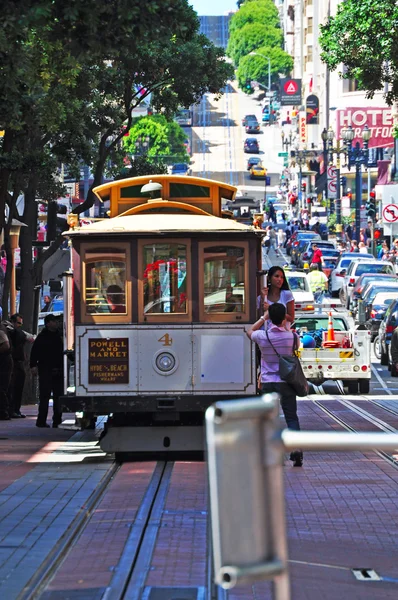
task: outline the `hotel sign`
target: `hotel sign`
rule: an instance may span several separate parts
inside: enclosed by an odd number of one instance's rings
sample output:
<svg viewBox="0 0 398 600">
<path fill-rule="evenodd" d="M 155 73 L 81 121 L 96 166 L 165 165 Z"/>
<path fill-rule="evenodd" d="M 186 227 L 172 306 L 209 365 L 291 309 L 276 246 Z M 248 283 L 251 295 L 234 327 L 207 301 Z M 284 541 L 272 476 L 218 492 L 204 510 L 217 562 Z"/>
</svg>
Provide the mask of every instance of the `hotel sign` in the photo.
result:
<svg viewBox="0 0 398 600">
<path fill-rule="evenodd" d="M 128 338 L 116 338 L 100 339 L 97 338 L 88 340 L 89 371 L 88 378 L 89 384 L 124 384 L 129 383 L 129 353 Z"/>
<path fill-rule="evenodd" d="M 366 124 L 372 133 L 369 142 L 369 148 L 392 146 L 394 142 L 393 137 L 393 112 L 391 107 L 349 107 L 349 108 L 337 109 L 336 113 L 337 127 L 337 139 L 341 139 L 341 130 L 345 127 L 352 126 L 355 134 L 353 144 L 359 141 L 362 146 L 362 131 Z"/>
</svg>

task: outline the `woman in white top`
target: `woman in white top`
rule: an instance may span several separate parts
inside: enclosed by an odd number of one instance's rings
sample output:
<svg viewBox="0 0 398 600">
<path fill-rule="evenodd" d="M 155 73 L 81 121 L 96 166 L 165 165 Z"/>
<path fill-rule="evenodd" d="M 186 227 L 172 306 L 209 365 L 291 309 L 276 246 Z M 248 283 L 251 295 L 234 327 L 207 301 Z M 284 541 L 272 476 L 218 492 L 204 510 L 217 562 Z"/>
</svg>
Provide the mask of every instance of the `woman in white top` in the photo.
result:
<svg viewBox="0 0 398 600">
<path fill-rule="evenodd" d="M 267 313 L 269 305 L 276 303 L 282 303 L 286 308 L 286 320 L 288 328 L 289 328 L 295 317 L 295 306 L 293 294 L 290 290 L 284 271 L 280 266 L 274 266 L 269 269 L 267 278 L 268 286 L 268 292 L 265 296 L 264 303 L 265 318 L 267 321 L 268 313 Z"/>
</svg>

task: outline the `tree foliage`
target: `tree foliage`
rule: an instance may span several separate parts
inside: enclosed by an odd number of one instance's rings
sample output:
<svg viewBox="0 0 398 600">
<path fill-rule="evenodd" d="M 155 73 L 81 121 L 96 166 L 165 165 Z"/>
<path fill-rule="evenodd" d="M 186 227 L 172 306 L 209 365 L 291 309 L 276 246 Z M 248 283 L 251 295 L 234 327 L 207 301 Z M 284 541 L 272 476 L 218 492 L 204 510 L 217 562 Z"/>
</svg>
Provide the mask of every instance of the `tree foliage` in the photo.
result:
<svg viewBox="0 0 398 600">
<path fill-rule="evenodd" d="M 280 26 L 279 14 L 273 0 L 246 0 L 241 6 L 239 10 L 231 17 L 229 28 L 231 34 L 240 29 L 249 23 L 260 23 L 265 25 L 270 28 L 279 28 Z"/>
<path fill-rule="evenodd" d="M 242 58 L 237 69 L 237 77 L 240 87 L 243 89 L 245 85 L 246 79 L 257 81 L 263 85 L 268 87 L 268 61 L 265 57 L 270 57 L 271 73 L 271 88 L 273 83 L 277 83 L 279 78 L 279 74 L 288 74 L 293 67 L 293 58 L 283 50 L 277 47 L 272 48 L 266 47 L 262 47 L 258 49 L 258 55 L 248 55 Z"/>
<path fill-rule="evenodd" d="M 271 62 L 271 78 L 276 84 L 279 74 L 287 74 L 293 68 L 293 61 L 290 55 L 283 50 L 283 35 L 280 27 L 279 14 L 273 0 L 246 0 L 232 17 L 230 23 L 230 37 L 227 49 L 227 54 L 234 62 L 237 67 L 237 77 L 240 88 L 247 94 L 251 94 L 252 90 L 246 87 L 246 79 L 257 81 L 264 86 L 268 86 L 269 63 L 268 58 Z"/>
<path fill-rule="evenodd" d="M 45 259 L 55 251 L 56 243 L 46 250 L 32 268 L 32 241 L 36 236 L 36 199 L 39 193 L 48 200 L 59 193 L 59 173 L 57 167 L 62 161 L 78 170 L 83 162 L 89 165 L 94 179 L 92 187 L 102 183 L 104 175 L 112 175 L 121 168 L 124 150 L 121 141 L 125 128 L 130 129 L 133 109 L 151 94 L 154 108 L 165 108 L 165 115 L 172 115 L 178 105 L 187 106 L 197 101 L 206 92 L 219 93 L 233 75 L 233 68 L 223 60 L 223 50 L 198 33 L 199 23 L 196 13 L 186 0 L 154 0 L 144 3 L 134 0 L 75 0 L 69 3 L 58 0 L 3 0 L 0 27 L 1 82 L 0 109 L 0 128 L 6 132 L 0 140 L 0 231 L 5 228 L 5 243 L 9 245 L 10 218 L 16 217 L 15 200 L 21 192 L 25 194 L 25 210 L 23 218 L 30 228 L 23 228 L 22 268 L 24 281 L 41 282 L 40 269 Z M 83 212 L 93 204 L 94 196 L 91 188 L 87 197 L 75 212 Z M 31 300 L 32 294 L 24 288 L 20 295 Z M 8 223 L 4 219 L 6 203 L 10 206 Z M 3 309 L 7 310 L 7 296 L 3 300 Z M 25 313 L 25 323 L 29 323 L 29 316 Z"/>
<path fill-rule="evenodd" d="M 130 156 L 146 154 L 149 158 L 163 157 L 169 163 L 175 161 L 185 161 L 190 160 L 184 144 L 186 137 L 184 131 L 177 123 L 168 121 L 163 115 L 152 115 L 154 116 L 140 117 L 136 119 L 127 137 L 123 137 L 123 146 Z"/>
<path fill-rule="evenodd" d="M 398 99 L 398 6 L 395 0 L 363 0 L 359 3 L 355 0 L 347 0 L 339 5 L 335 16 L 329 18 L 328 22 L 321 27 L 320 45 L 323 51 L 321 57 L 330 69 L 334 70 L 343 64 L 345 69 L 341 74 L 344 78 L 357 79 L 361 89 L 367 90 L 367 96 L 372 98 L 376 91 L 385 89 L 387 83 L 389 88 L 385 94 L 386 103 L 391 104 Z"/>
<path fill-rule="evenodd" d="M 235 65 L 239 65 L 241 58 L 253 51 L 261 47 L 278 47 L 282 48 L 283 36 L 282 32 L 279 28 L 273 27 L 269 27 L 262 23 L 248 23 L 240 29 L 236 29 L 230 36 L 227 49 L 228 55 L 234 61 Z"/>
</svg>

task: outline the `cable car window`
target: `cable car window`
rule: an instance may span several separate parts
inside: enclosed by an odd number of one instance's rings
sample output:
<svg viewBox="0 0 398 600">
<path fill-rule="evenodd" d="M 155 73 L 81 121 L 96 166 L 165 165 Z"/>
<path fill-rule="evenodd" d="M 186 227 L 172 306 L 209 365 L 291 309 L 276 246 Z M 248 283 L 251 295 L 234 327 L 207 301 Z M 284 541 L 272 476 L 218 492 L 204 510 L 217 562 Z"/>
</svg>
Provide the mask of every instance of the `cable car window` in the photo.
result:
<svg viewBox="0 0 398 600">
<path fill-rule="evenodd" d="M 85 258 L 85 288 L 86 310 L 87 314 L 126 314 L 127 310 L 126 305 L 126 256 L 124 252 L 105 252 L 97 253 L 87 252 Z"/>
<path fill-rule="evenodd" d="M 143 246 L 143 288 L 144 302 L 143 306 L 144 314 L 187 314 L 188 310 L 187 265 L 187 245 L 175 243 L 153 243 Z"/>
<path fill-rule="evenodd" d="M 245 313 L 245 251 L 244 247 L 226 246 L 204 247 L 204 263 L 203 267 L 204 273 L 204 310 L 207 314 L 236 312 Z"/>
</svg>

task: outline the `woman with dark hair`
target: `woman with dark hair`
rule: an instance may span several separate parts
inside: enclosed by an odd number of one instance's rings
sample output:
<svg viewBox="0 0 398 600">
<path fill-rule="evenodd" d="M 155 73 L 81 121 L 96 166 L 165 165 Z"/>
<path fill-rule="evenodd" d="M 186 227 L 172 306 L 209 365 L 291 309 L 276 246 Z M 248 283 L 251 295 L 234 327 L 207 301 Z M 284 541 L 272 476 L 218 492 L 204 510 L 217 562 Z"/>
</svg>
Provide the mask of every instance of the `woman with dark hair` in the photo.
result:
<svg viewBox="0 0 398 600">
<path fill-rule="evenodd" d="M 286 322 L 289 329 L 291 324 L 294 320 L 295 316 L 295 311 L 294 298 L 289 286 L 284 270 L 278 266 L 274 266 L 269 269 L 267 277 L 267 293 L 265 294 L 263 307 L 265 312 L 264 316 L 267 321 L 268 309 L 271 304 L 278 303 L 283 304 L 286 309 Z"/>
</svg>

